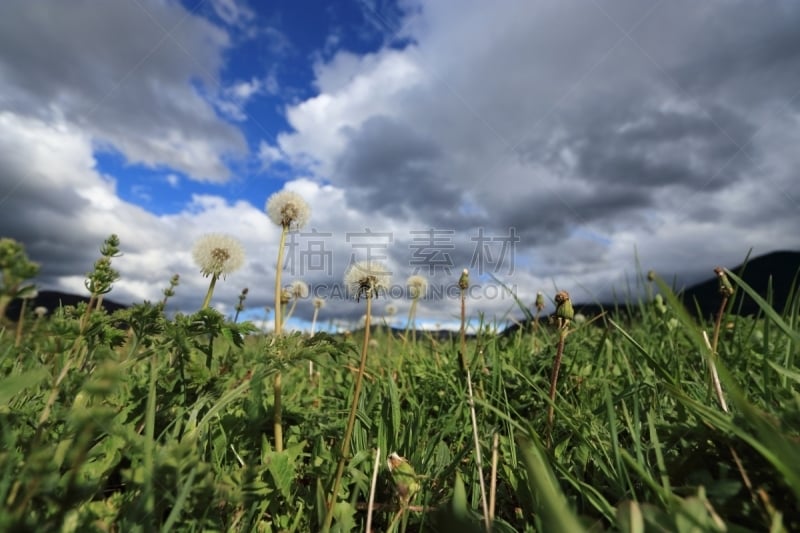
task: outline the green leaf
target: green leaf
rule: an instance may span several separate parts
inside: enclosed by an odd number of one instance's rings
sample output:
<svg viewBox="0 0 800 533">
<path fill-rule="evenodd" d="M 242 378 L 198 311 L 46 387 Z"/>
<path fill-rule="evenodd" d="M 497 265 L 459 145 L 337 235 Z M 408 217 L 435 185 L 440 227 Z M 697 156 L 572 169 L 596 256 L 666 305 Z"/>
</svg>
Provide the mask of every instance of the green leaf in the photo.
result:
<svg viewBox="0 0 800 533">
<path fill-rule="evenodd" d="M 295 476 L 295 470 L 294 466 L 286 452 L 273 452 L 269 457 L 269 464 L 268 468 L 277 488 L 283 497 L 288 501 L 291 497 L 291 491 Z"/>
<path fill-rule="evenodd" d="M 622 533 L 644 533 L 644 518 L 638 502 L 629 500 L 624 502 L 618 506 L 616 515 L 617 521 L 617 526 Z"/>
<path fill-rule="evenodd" d="M 36 386 L 48 376 L 46 369 L 36 369 L 17 375 L 8 376 L 0 381 L 0 408 L 6 407 L 13 397 L 17 394 L 28 388 Z"/>
<path fill-rule="evenodd" d="M 545 461 L 544 456 L 538 445 L 533 442 L 520 438 L 518 442 L 526 468 L 530 492 L 535 495 L 535 510 L 540 517 L 545 530 L 554 533 L 576 533 L 586 531 L 578 518 L 569 507 L 565 496 L 556 482 L 553 472 Z"/>
</svg>

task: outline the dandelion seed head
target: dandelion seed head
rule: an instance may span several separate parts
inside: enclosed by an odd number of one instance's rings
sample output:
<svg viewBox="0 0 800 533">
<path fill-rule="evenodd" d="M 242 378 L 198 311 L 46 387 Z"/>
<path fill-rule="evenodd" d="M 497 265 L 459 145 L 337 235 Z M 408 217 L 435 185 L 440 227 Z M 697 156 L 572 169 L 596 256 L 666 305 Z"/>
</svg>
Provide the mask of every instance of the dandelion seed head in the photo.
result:
<svg viewBox="0 0 800 533">
<path fill-rule="evenodd" d="M 291 283 L 289 287 L 293 298 L 298 299 L 303 299 L 308 297 L 309 293 L 309 288 L 308 284 L 301 280 L 296 280 Z"/>
<path fill-rule="evenodd" d="M 394 316 L 397 312 L 397 307 L 394 305 L 390 304 L 386 306 L 385 310 L 385 314 L 388 316 Z"/>
<path fill-rule="evenodd" d="M 271 220 L 277 225 L 290 230 L 298 230 L 304 227 L 307 223 L 310 217 L 310 208 L 307 202 L 296 192 L 284 190 L 271 195 L 266 204 L 266 210 Z"/>
<path fill-rule="evenodd" d="M 200 268 L 204 276 L 215 275 L 219 277 L 224 276 L 239 269 L 244 264 L 244 249 L 240 241 L 228 235 L 212 233 L 204 235 L 197 240 L 193 249 L 193 257 L 195 262 Z"/>
<path fill-rule="evenodd" d="M 325 305 L 325 301 L 324 299 L 319 297 L 315 297 L 313 300 L 313 304 L 314 308 L 319 309 L 323 308 Z"/>
<path fill-rule="evenodd" d="M 391 275 L 387 268 L 383 263 L 376 261 L 363 261 L 354 264 L 349 268 L 345 275 L 344 280 L 348 290 L 355 295 L 357 300 L 363 296 L 368 298 L 377 297 L 380 291 L 388 290 L 391 279 Z"/>
<path fill-rule="evenodd" d="M 280 300 L 281 304 L 287 304 L 292 300 L 293 294 L 291 286 L 286 286 L 281 290 Z"/>
<path fill-rule="evenodd" d="M 414 299 L 419 298 L 425 294 L 427 290 L 428 285 L 428 281 L 424 276 L 420 275 L 413 275 L 408 278 L 406 283 L 409 289 L 409 295 Z"/>
<path fill-rule="evenodd" d="M 39 318 L 43 317 L 44 316 L 48 313 L 48 311 L 47 307 L 43 306 L 37 306 L 34 310 L 34 314 Z"/>
</svg>

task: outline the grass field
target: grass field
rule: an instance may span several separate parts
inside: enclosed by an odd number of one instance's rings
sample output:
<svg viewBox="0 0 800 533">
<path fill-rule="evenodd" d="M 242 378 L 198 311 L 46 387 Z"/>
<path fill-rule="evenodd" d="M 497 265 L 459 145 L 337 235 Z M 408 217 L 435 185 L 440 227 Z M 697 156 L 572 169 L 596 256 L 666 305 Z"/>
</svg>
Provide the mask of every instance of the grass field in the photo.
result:
<svg viewBox="0 0 800 533">
<path fill-rule="evenodd" d="M 167 319 L 160 305 L 146 303 L 109 315 L 95 308 L 64 308 L 37 319 L 29 309 L 20 330 L 11 322 L 0 332 L 0 498 L 0 531 L 322 531 L 329 520 L 331 531 L 365 531 L 368 519 L 373 531 L 484 531 L 488 522 L 492 531 L 800 531 L 800 298 L 794 290 L 785 309 L 774 309 L 762 299 L 759 317 L 736 317 L 734 299 L 720 319 L 701 323 L 687 315 L 669 288 L 656 279 L 649 288 L 662 296 L 626 303 L 626 313 L 611 312 L 587 323 L 565 322 L 563 356 L 554 402 L 550 401 L 552 369 L 561 331 L 546 321 L 506 336 L 481 327 L 463 346 L 458 331 L 449 342 L 418 334 L 416 340 L 390 335 L 379 326 L 347 336 L 264 335 L 247 323 L 232 323 L 211 308 Z M 411 497 L 401 498 L 385 461 L 393 451 L 406 458 L 415 471 Z M 350 439 L 344 439 L 362 357 L 365 363 Z M 344 441 L 349 440 L 340 484 L 331 496 Z M 282 425 L 282 452 L 275 444 L 275 423 Z M 730 275 L 738 293 L 750 289 Z M 547 410 L 555 413 L 550 431 Z"/>
</svg>

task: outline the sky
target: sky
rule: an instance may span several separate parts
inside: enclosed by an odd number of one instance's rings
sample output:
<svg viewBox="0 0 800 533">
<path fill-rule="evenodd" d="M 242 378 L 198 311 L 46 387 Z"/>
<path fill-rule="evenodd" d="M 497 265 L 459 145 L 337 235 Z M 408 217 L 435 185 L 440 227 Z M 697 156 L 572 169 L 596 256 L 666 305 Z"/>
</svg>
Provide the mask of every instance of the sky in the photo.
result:
<svg viewBox="0 0 800 533">
<path fill-rule="evenodd" d="M 514 299 L 499 281 L 530 306 L 537 292 L 569 291 L 576 303 L 609 299 L 636 276 L 637 263 L 686 285 L 710 277 L 715 265 L 736 266 L 748 255 L 800 249 L 800 31 L 800 3 L 792 1 L 517 0 L 344 0 L 339 2 L 227 0 L 121 0 L 115 1 L 3 0 L 0 11 L 0 236 L 16 238 L 41 266 L 38 288 L 85 294 L 84 281 L 109 233 L 120 236 L 122 255 L 112 262 L 122 275 L 108 298 L 124 304 L 159 300 L 173 273 L 182 277 L 168 310 L 190 312 L 199 309 L 209 283 L 191 257 L 193 244 L 205 233 L 225 233 L 240 239 L 247 253 L 244 266 L 217 284 L 211 306 L 230 315 L 244 286 L 249 289 L 246 317 L 261 321 L 273 305 L 279 230 L 263 210 L 267 199 L 280 189 L 298 192 L 311 206 L 310 223 L 290 236 L 282 280 L 306 280 L 314 295 L 328 300 L 319 322 L 347 326 L 364 314 L 364 307 L 342 291 L 342 275 L 354 260 L 384 260 L 392 274 L 392 290 L 375 302 L 374 314 L 402 327 L 410 305 L 404 281 L 413 273 L 427 276 L 430 287 L 417 312 L 421 324 L 454 324 L 460 308 L 454 287 L 463 268 L 470 270 L 469 312 L 493 322 L 521 316 Z M 289 327 L 306 328 L 313 310 L 310 299 L 299 302 Z"/>
</svg>

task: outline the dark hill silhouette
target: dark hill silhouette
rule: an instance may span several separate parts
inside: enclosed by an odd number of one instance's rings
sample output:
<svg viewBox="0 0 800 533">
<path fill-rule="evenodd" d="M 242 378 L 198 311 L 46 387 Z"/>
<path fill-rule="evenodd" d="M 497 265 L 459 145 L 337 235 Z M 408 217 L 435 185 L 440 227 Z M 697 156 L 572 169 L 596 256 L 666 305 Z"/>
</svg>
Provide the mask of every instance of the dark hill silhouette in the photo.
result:
<svg viewBox="0 0 800 533">
<path fill-rule="evenodd" d="M 781 313 L 786 305 L 788 296 L 796 277 L 800 271 L 800 251 L 776 251 L 749 260 L 729 270 L 738 275 L 762 297 L 767 298 L 771 282 L 771 299 L 774 308 Z M 716 275 L 711 271 L 708 279 L 684 289 L 676 287 L 688 312 L 694 316 L 711 317 L 717 313 L 720 302 L 719 287 Z M 737 290 L 729 307 L 730 312 L 745 316 L 756 314 L 759 309 L 756 303 L 741 290 Z M 604 310 L 613 311 L 617 306 L 622 314 L 628 311 L 621 301 L 618 306 L 612 302 L 599 304 L 593 303 L 572 303 L 575 311 L 588 317 L 597 315 Z M 507 328 L 506 332 L 510 333 L 528 325 L 514 325 Z M 670 276 L 666 273 L 660 273 L 664 279 L 670 280 Z"/>
<path fill-rule="evenodd" d="M 38 293 L 37 297 L 27 303 L 27 309 L 32 310 L 39 306 L 47 307 L 49 314 L 61 306 L 75 306 L 81 302 L 88 302 L 90 297 L 55 291 L 43 290 Z M 17 299 L 7 306 L 6 315 L 8 319 L 16 321 L 18 319 L 21 307 L 21 300 Z M 122 309 L 128 307 L 104 298 L 101 304 L 108 313 Z"/>
</svg>

